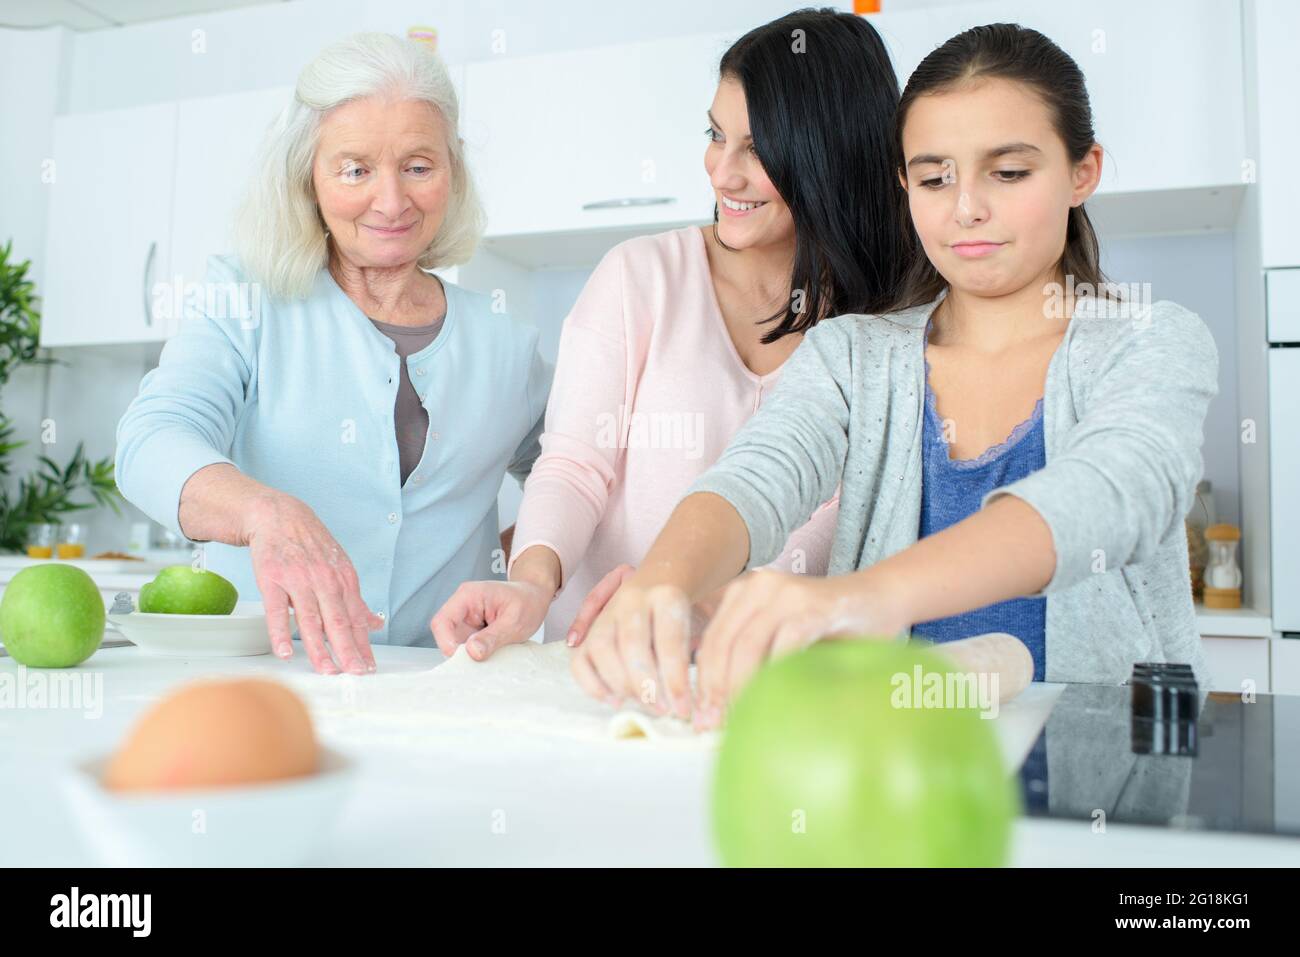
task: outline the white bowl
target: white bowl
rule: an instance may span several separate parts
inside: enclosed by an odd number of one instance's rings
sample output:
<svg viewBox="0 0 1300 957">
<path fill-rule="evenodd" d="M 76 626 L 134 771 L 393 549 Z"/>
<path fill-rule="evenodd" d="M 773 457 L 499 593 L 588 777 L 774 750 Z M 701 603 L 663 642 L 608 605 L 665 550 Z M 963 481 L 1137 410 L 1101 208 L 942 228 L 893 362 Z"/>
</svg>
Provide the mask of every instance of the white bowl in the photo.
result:
<svg viewBox="0 0 1300 957">
<path fill-rule="evenodd" d="M 87 845 L 102 866 L 159 867 L 293 866 L 301 864 L 326 836 L 355 776 L 354 762 L 337 752 L 322 747 L 320 770 L 308 777 L 243 787 L 169 792 L 165 794 L 124 794 L 106 790 L 101 783 L 106 757 L 82 761 L 65 771 L 60 782 L 66 801 Z"/>
<path fill-rule="evenodd" d="M 178 657 L 231 657 L 269 654 L 271 649 L 263 603 L 259 601 L 239 601 L 231 615 L 189 615 L 133 612 L 120 614 L 108 613 L 109 625 L 147 653 L 161 656 Z M 293 618 L 290 610 L 291 630 Z"/>
</svg>

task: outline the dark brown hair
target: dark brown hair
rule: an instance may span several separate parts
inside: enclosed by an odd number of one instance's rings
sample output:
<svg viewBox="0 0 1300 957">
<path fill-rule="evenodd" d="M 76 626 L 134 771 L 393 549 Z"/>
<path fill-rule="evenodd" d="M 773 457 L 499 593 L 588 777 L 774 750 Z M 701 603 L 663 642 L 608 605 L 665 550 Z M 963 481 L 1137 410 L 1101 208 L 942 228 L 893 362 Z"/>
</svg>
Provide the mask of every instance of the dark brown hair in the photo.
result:
<svg viewBox="0 0 1300 957">
<path fill-rule="evenodd" d="M 1016 24 L 1001 23 L 976 26 L 948 40 L 923 59 L 906 84 L 896 116 L 894 142 L 896 169 L 904 174 L 903 132 L 910 107 L 918 97 L 947 92 L 972 81 L 996 77 L 1028 86 L 1047 105 L 1054 126 L 1072 163 L 1081 162 L 1095 142 L 1091 109 L 1083 73 L 1072 58 L 1042 33 Z M 1058 266 L 1078 284 L 1091 284 L 1099 297 L 1110 298 L 1107 282 L 1101 270 L 1099 244 L 1087 212 L 1082 204 L 1070 209 L 1063 253 Z M 900 198 L 909 222 L 908 231 L 914 254 L 893 308 L 902 309 L 931 302 L 948 286 L 945 280 L 926 256 L 907 210 L 907 192 Z"/>
<path fill-rule="evenodd" d="M 720 60 L 720 78 L 738 80 L 744 90 L 755 151 L 768 177 L 790 211 L 795 227 L 795 253 L 791 281 L 792 301 L 763 323 L 776 323 L 761 339 L 765 344 L 808 329 L 821 319 L 838 314 L 883 312 L 894 300 L 908 263 L 907 210 L 898 206 L 891 143 L 900 88 L 889 55 L 878 33 L 865 18 L 830 8 L 799 10 L 750 31 L 734 43 Z M 802 291 L 802 302 L 795 302 L 794 291 Z"/>
</svg>

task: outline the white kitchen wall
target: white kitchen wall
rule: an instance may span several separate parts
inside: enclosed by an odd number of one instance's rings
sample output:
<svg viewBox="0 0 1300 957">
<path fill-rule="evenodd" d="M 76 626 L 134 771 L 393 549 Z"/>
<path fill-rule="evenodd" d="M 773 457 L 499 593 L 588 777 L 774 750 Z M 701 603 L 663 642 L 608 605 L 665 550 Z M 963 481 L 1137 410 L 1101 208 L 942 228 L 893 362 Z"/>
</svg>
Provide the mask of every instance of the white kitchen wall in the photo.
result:
<svg viewBox="0 0 1300 957">
<path fill-rule="evenodd" d="M 539 351 L 553 365 L 557 359 L 560 333 L 564 319 L 572 307 L 590 274 L 590 270 L 556 270 L 537 274 L 531 280 L 530 317 L 540 328 Z M 508 526 L 514 522 L 522 496 L 520 487 L 508 475 L 502 486 L 498 501 L 502 526 Z M 475 284 L 472 276 L 466 278 L 465 285 L 474 288 Z"/>
<path fill-rule="evenodd" d="M 56 111 L 62 65 L 67 62 L 66 51 L 71 34 L 59 28 L 29 31 L 0 30 L 0 90 L 5 98 L 0 113 L 0 211 L 0 244 L 13 239 L 12 261 L 33 260 L 28 275 L 40 290 L 43 277 L 41 261 L 46 239 L 46 208 L 48 196 L 42 180 L 42 162 L 50 155 L 52 138 L 51 119 Z M 0 406 L 16 425 L 16 437 L 29 445 L 13 454 L 14 477 L 31 469 L 42 452 L 39 441 L 46 382 L 44 369 L 28 367 L 17 370 L 0 398 Z M 61 450 L 47 450 L 54 458 Z"/>
<path fill-rule="evenodd" d="M 1212 482 L 1219 520 L 1239 525 L 1238 455 L 1241 447 L 1237 407 L 1236 318 L 1233 233 L 1222 233 L 1130 239 L 1100 237 L 1103 269 L 1110 279 L 1122 283 L 1150 283 L 1152 299 L 1170 299 L 1198 314 L 1208 324 L 1219 351 L 1219 395 L 1212 401 L 1205 425 L 1205 478 Z"/>
</svg>

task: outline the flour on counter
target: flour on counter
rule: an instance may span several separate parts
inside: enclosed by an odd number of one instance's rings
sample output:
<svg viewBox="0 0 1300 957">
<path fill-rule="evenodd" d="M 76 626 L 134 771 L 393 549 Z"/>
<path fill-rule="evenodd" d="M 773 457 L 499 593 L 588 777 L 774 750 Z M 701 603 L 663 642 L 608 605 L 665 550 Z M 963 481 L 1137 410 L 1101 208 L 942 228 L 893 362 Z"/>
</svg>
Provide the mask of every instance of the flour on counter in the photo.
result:
<svg viewBox="0 0 1300 957">
<path fill-rule="evenodd" d="M 414 735 L 436 735 L 441 730 L 476 730 L 500 734 L 555 736 L 593 742 L 614 742 L 635 738 L 666 745 L 698 748 L 716 745 L 718 734 L 695 734 L 689 722 L 674 718 L 653 716 L 630 708 L 613 714 L 608 706 L 589 697 L 578 685 L 569 670 L 569 649 L 562 641 L 545 644 L 528 642 L 501 647 L 485 663 L 473 660 L 462 645 L 450 659 L 427 671 L 412 673 L 327 676 L 293 675 L 288 683 L 306 699 L 320 728 L 335 734 L 388 737 L 398 732 L 408 743 Z"/>
</svg>

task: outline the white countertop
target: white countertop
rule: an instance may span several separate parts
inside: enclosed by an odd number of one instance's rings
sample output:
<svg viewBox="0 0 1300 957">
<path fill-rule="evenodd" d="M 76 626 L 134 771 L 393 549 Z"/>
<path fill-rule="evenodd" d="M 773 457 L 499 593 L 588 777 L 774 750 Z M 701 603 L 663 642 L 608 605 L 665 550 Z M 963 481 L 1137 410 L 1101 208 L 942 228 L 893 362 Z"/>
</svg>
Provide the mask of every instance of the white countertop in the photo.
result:
<svg viewBox="0 0 1300 957">
<path fill-rule="evenodd" d="M 658 748 L 640 741 L 612 742 L 602 747 L 538 735 L 504 736 L 490 749 L 474 753 L 456 745 L 453 733 L 430 740 L 372 740 L 364 747 L 332 739 L 327 725 L 320 731 L 323 743 L 346 751 L 360 763 L 356 783 L 329 840 L 307 863 L 322 865 L 707 865 L 717 863 L 710 842 L 707 799 L 712 766 L 712 752 Z M 184 659 L 151 657 L 128 647 L 102 649 L 78 670 L 102 676 L 102 716 L 96 719 L 71 710 L 0 709 L 0 821 L 6 822 L 5 840 L 0 843 L 0 866 L 82 866 L 92 863 L 55 785 L 58 774 L 74 760 L 113 749 L 142 710 L 161 693 L 180 681 L 215 674 L 280 676 L 311 671 L 300 646 L 288 664 L 272 658 Z M 1140 866 L 1300 864 L 1300 840 L 1114 826 L 1096 835 L 1089 824 L 1025 818 L 1017 824 L 1013 864 Z M 994 723 L 1006 757 L 1018 763 L 1033 743 L 1062 686 L 1038 684 L 1004 707 Z M 379 668 L 391 671 L 422 671 L 444 660 L 437 650 L 376 646 Z M 10 658 L 0 658 L 0 672 L 19 668 Z"/>
<path fill-rule="evenodd" d="M 36 565 L 57 562 L 82 569 L 90 575 L 101 592 L 107 597 L 119 591 L 139 592 L 143 584 L 151 580 L 164 568 L 174 564 L 190 564 L 189 552 L 171 552 L 153 551 L 148 557 L 137 560 L 125 559 L 37 559 L 15 554 L 0 554 L 0 591 L 22 570 Z"/>
</svg>

